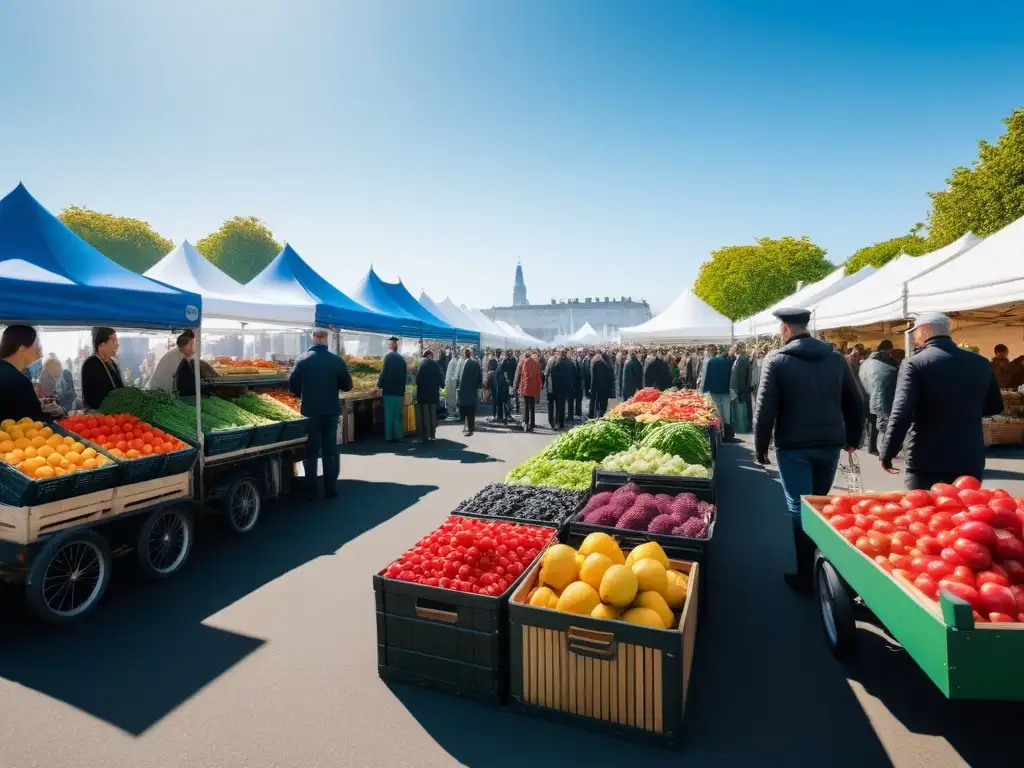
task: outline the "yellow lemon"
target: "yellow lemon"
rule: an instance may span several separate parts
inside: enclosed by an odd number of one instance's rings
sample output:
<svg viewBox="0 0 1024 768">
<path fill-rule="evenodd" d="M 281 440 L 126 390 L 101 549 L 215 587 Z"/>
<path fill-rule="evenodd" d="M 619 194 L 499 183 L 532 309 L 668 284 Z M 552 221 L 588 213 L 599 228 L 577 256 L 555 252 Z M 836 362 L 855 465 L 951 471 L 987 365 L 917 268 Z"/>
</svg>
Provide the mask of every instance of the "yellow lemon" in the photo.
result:
<svg viewBox="0 0 1024 768">
<path fill-rule="evenodd" d="M 41 430 L 44 426 L 43 422 L 38 421 L 33 421 L 32 424 L 32 428 L 36 430 Z"/>
<path fill-rule="evenodd" d="M 5 429 L 0 429 L 0 441 L 4 441 L 12 439 Z"/>
<path fill-rule="evenodd" d="M 620 620 L 630 623 L 660 629 L 664 629 L 664 625 L 661 619 L 655 611 L 649 608 L 639 607 L 629 609 L 623 615 Z"/>
<path fill-rule="evenodd" d="M 558 599 L 556 606 L 557 610 L 582 615 L 588 616 L 601 601 L 597 591 L 587 583 L 580 581 L 575 581 L 568 585 L 562 592 Z"/>
<path fill-rule="evenodd" d="M 39 430 L 39 434 L 45 438 L 50 438 L 54 434 L 52 429 L 49 427 L 44 427 Z"/>
<path fill-rule="evenodd" d="M 593 553 L 600 553 L 605 555 L 611 560 L 613 564 L 624 564 L 625 559 L 615 539 L 608 534 L 603 532 L 595 532 L 590 534 L 585 538 L 580 546 L 579 551 L 584 557 L 588 556 Z"/>
<path fill-rule="evenodd" d="M 8 463 L 20 463 L 25 460 L 24 452 L 20 449 L 16 449 L 9 454 L 9 458 Z"/>
<path fill-rule="evenodd" d="M 36 451 L 37 456 L 47 458 L 55 452 L 52 447 L 44 444 L 44 445 L 37 448 Z"/>
<path fill-rule="evenodd" d="M 74 441 L 71 446 L 71 450 L 72 450 L 80 454 L 85 450 L 85 445 L 80 442 Z"/>
<path fill-rule="evenodd" d="M 30 442 L 31 446 L 37 449 L 45 445 L 46 444 L 45 439 L 37 434 L 35 437 L 30 438 Z"/>
<path fill-rule="evenodd" d="M 621 617 L 621 609 L 601 603 L 593 609 L 590 616 L 594 618 L 616 620 Z"/>
<path fill-rule="evenodd" d="M 638 581 L 639 592 L 652 591 L 662 594 L 667 590 L 667 572 L 660 562 L 651 558 L 643 558 L 633 563 L 632 570 Z"/>
<path fill-rule="evenodd" d="M 543 586 L 534 590 L 528 602 L 531 606 L 550 608 L 555 609 L 558 604 L 558 595 L 548 587 Z"/>
<path fill-rule="evenodd" d="M 81 454 L 77 451 L 73 450 L 69 450 L 64 456 L 65 460 L 72 464 L 76 464 L 80 463 L 82 459 Z"/>
<path fill-rule="evenodd" d="M 614 564 L 609 557 L 599 552 L 594 552 L 586 557 L 579 572 L 579 576 L 580 580 L 588 584 L 596 589 L 599 589 L 605 572 Z"/>
<path fill-rule="evenodd" d="M 24 417 L 18 420 L 18 424 L 23 425 L 27 427 L 33 425 L 34 421 L 28 417 Z"/>
<path fill-rule="evenodd" d="M 61 454 L 53 450 L 46 458 L 48 464 L 52 466 L 62 466 L 63 458 Z"/>
<path fill-rule="evenodd" d="M 92 459 L 97 457 L 97 453 L 96 450 L 88 446 L 81 454 L 83 459 Z"/>
<path fill-rule="evenodd" d="M 63 443 L 59 445 L 54 447 L 55 451 L 57 451 L 62 456 L 67 454 L 69 450 L 69 446 Z"/>
<path fill-rule="evenodd" d="M 629 605 L 634 600 L 638 590 L 638 580 L 632 570 L 624 565 L 613 565 L 604 572 L 599 589 L 599 594 L 602 601 L 618 608 L 623 608 Z"/>
<path fill-rule="evenodd" d="M 674 625 L 674 618 L 673 613 L 662 595 L 656 592 L 650 591 L 645 592 L 640 592 L 637 596 L 632 607 L 647 608 L 655 611 L 661 619 L 666 629 L 671 629 Z"/>
<path fill-rule="evenodd" d="M 65 436 L 62 440 L 64 444 L 69 446 L 69 447 L 73 445 L 75 441 L 73 437 L 69 436 Z"/>
<path fill-rule="evenodd" d="M 63 443 L 62 437 L 59 435 L 52 435 L 46 439 L 46 444 L 50 446 L 55 448 Z"/>
<path fill-rule="evenodd" d="M 16 440 L 20 439 L 24 437 L 24 433 L 22 429 L 18 427 L 13 427 L 9 432 L 11 439 Z"/>
<path fill-rule="evenodd" d="M 665 552 L 657 542 L 647 542 L 638 546 L 632 550 L 626 560 L 626 564 L 629 565 L 642 559 L 647 558 L 651 558 L 657 561 L 667 570 L 670 566 Z"/>
<path fill-rule="evenodd" d="M 674 570 L 669 570 L 667 573 L 668 581 L 666 591 L 664 595 L 666 601 L 669 607 L 674 611 L 681 611 L 685 602 L 688 586 L 688 578 L 686 575 Z"/>
<path fill-rule="evenodd" d="M 577 570 L 576 566 L 575 549 L 563 544 L 556 544 L 545 551 L 541 558 L 540 583 L 544 585 L 549 585 L 557 590 L 562 590 L 575 580 Z"/>
<path fill-rule="evenodd" d="M 55 467 L 53 468 L 55 476 L 63 476 L 68 474 L 68 471 L 60 467 Z"/>
<path fill-rule="evenodd" d="M 93 458 L 88 458 L 82 460 L 82 469 L 94 469 L 98 467 L 97 459 Z"/>
</svg>

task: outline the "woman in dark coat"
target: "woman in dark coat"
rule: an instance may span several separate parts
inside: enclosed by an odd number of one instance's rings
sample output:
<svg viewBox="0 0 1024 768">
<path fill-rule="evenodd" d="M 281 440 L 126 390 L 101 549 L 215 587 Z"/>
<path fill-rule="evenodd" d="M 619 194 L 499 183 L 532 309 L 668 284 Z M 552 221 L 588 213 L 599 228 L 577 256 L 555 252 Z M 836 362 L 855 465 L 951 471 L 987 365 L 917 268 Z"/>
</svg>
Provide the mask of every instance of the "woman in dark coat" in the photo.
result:
<svg viewBox="0 0 1024 768">
<path fill-rule="evenodd" d="M 643 385 L 643 366 L 634 350 L 629 353 L 629 361 L 624 365 L 622 393 L 623 400 L 627 400 L 633 396 Z"/>
<path fill-rule="evenodd" d="M 6 328 L 0 340 L 0 420 L 30 418 L 34 421 L 42 421 L 44 417 L 41 405 L 31 380 L 23 371 L 31 364 L 41 358 L 41 352 L 38 335 L 35 329 L 30 326 L 20 325 L 13 325 Z"/>
<path fill-rule="evenodd" d="M 608 399 L 612 396 L 614 389 L 614 378 L 611 367 L 602 354 L 596 353 L 592 359 L 591 380 L 591 389 L 590 396 L 593 403 L 595 416 L 599 418 L 604 416 L 606 412 Z"/>
<path fill-rule="evenodd" d="M 116 332 L 113 328 L 98 327 L 93 329 L 93 340 L 94 354 L 84 361 L 81 372 L 82 386 L 82 399 L 86 408 L 98 409 L 106 395 L 115 389 L 124 388 L 124 384 L 120 370 L 115 359 L 119 344 Z"/>
<path fill-rule="evenodd" d="M 479 391 L 483 381 L 480 363 L 472 355 L 472 350 L 468 348 L 464 351 L 465 359 L 459 374 L 457 393 L 460 411 L 465 420 L 465 426 L 463 434 L 471 437 L 475 430 L 475 417 Z"/>
</svg>

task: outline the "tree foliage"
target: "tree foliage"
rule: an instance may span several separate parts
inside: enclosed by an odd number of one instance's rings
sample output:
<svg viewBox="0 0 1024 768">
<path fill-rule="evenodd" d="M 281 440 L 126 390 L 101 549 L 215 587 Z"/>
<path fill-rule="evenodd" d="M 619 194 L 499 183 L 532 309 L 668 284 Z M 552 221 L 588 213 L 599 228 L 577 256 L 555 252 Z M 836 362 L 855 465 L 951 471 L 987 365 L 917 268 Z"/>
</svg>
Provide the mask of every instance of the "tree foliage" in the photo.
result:
<svg viewBox="0 0 1024 768">
<path fill-rule="evenodd" d="M 149 223 L 141 220 L 94 211 L 87 208 L 72 205 L 60 212 L 59 219 L 73 231 L 110 259 L 135 272 L 142 274 L 173 249 L 173 242 L 153 230 Z"/>
<path fill-rule="evenodd" d="M 277 243 L 268 227 L 256 216 L 242 217 L 237 216 L 224 222 L 220 228 L 197 242 L 195 248 L 212 263 L 238 282 L 247 283 L 266 267 L 281 250 L 281 245 Z"/>
<path fill-rule="evenodd" d="M 954 169 L 945 190 L 931 193 L 932 209 L 929 227 L 930 247 L 934 249 L 950 243 L 969 231 L 985 237 L 1024 216 L 1024 108 L 1017 108 L 1004 121 L 1008 129 L 994 145 L 983 140 L 979 142 L 979 154 L 971 167 L 959 167 Z"/>
<path fill-rule="evenodd" d="M 725 246 L 713 252 L 710 260 L 701 265 L 694 287 L 695 294 L 732 321 L 748 317 L 768 307 L 794 292 L 799 281 L 807 283 L 819 281 L 836 268 L 825 259 L 826 250 L 805 238 L 784 237 L 779 239 L 759 238 L 754 245 Z"/>
<path fill-rule="evenodd" d="M 845 262 L 845 274 L 854 274 L 862 268 L 869 265 L 879 268 L 893 259 L 902 252 L 914 256 L 918 256 L 928 252 L 932 249 L 928 240 L 912 233 L 884 241 L 859 249 Z"/>
</svg>

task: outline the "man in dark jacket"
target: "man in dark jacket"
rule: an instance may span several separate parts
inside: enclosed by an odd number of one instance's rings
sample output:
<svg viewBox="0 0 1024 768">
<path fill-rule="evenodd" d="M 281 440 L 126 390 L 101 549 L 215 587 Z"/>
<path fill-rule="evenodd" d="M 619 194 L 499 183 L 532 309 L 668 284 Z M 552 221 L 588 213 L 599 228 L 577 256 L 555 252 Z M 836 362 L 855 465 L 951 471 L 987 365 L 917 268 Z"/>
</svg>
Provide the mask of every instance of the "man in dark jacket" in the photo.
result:
<svg viewBox="0 0 1024 768">
<path fill-rule="evenodd" d="M 802 529 L 800 499 L 804 495 L 824 495 L 831 491 L 842 448 L 853 452 L 860 441 L 865 421 L 862 399 L 848 364 L 828 343 L 814 339 L 806 332 L 811 313 L 804 309 L 780 309 L 773 313 L 780 321 L 780 334 L 785 346 L 766 359 L 761 374 L 755 413 L 755 453 L 758 463 L 766 464 L 773 431 L 780 477 L 792 523 L 796 556 L 796 573 L 785 573 L 786 584 L 799 591 L 810 591 L 815 545 Z"/>
<path fill-rule="evenodd" d="M 567 402 L 567 420 L 571 421 L 575 418 L 583 421 L 583 403 L 584 393 L 588 393 L 590 389 L 590 358 L 581 347 L 577 350 L 576 357 L 572 360 L 574 367 L 573 391 Z"/>
<path fill-rule="evenodd" d="M 656 388 L 661 391 L 669 389 L 671 385 L 671 374 L 669 366 L 664 357 L 664 353 L 653 354 L 646 364 L 643 371 L 643 386 Z"/>
<path fill-rule="evenodd" d="M 443 381 L 443 375 L 439 364 L 434 360 L 432 351 L 428 349 L 419 363 L 416 374 L 416 417 L 420 443 L 424 443 L 435 439 L 437 423 L 437 408 L 440 401 L 440 391 Z"/>
<path fill-rule="evenodd" d="M 624 401 L 632 397 L 640 388 L 643 384 L 643 366 L 637 356 L 636 349 L 629 351 L 629 358 L 624 367 L 623 376 L 622 397 Z"/>
<path fill-rule="evenodd" d="M 734 431 L 746 432 L 749 428 L 751 409 L 751 364 L 743 343 L 737 343 L 735 347 L 736 357 L 730 372 L 730 389 L 731 410 L 730 425 Z"/>
<path fill-rule="evenodd" d="M 495 382 L 495 394 L 501 393 L 503 397 L 498 413 L 498 418 L 503 424 L 507 424 L 510 417 L 511 387 L 514 381 L 517 363 L 513 350 L 509 349 L 504 358 L 500 361 Z"/>
<path fill-rule="evenodd" d="M 578 369 L 570 357 L 570 351 L 565 349 L 554 366 L 552 372 L 552 387 L 555 400 L 555 428 L 561 430 L 565 428 L 566 418 L 566 406 L 570 397 L 574 397 L 575 383 L 580 375 Z"/>
<path fill-rule="evenodd" d="M 879 433 L 884 436 L 894 400 L 899 363 L 892 357 L 893 343 L 886 338 L 880 342 L 875 351 L 860 365 L 858 377 L 867 397 L 868 405 L 868 452 L 873 455 L 878 455 L 878 439 Z"/>
<path fill-rule="evenodd" d="M 405 359 L 398 351 L 398 340 L 396 336 L 389 338 L 389 351 L 384 357 L 381 371 L 378 378 L 377 387 L 381 390 L 384 415 L 384 434 L 387 442 L 402 442 L 404 432 L 402 410 L 405 400 L 405 390 L 407 378 L 407 365 Z"/>
<path fill-rule="evenodd" d="M 462 364 L 457 385 L 457 393 L 458 403 L 461 415 L 465 422 L 463 435 L 472 436 L 475 430 L 475 417 L 479 391 L 483 384 L 481 364 L 473 357 L 472 349 L 467 347 L 464 351 L 464 360 Z"/>
<path fill-rule="evenodd" d="M 906 454 L 906 488 L 925 489 L 936 483 L 949 483 L 964 474 L 981 479 L 985 466 L 982 418 L 999 414 L 1003 409 L 1003 401 L 990 363 L 978 354 L 959 348 L 949 335 L 949 319 L 941 313 L 929 312 L 917 316 L 912 329 L 915 346 L 921 350 L 907 358 L 899 369 L 892 411 L 879 452 L 880 461 L 884 469 L 891 471 L 893 458 L 903 444 Z"/>
<path fill-rule="evenodd" d="M 328 330 L 317 328 L 312 333 L 313 346 L 297 359 L 289 377 L 289 391 L 301 399 L 301 415 L 308 417 L 306 457 L 303 461 L 307 492 L 311 500 L 316 497 L 315 482 L 317 475 L 318 457 L 322 457 L 324 492 L 326 498 L 337 497 L 336 484 L 340 469 L 337 449 L 340 408 L 339 392 L 352 391 L 353 382 L 344 360 L 330 351 L 327 346 L 329 335 Z"/>
<path fill-rule="evenodd" d="M 732 426 L 730 407 L 730 388 L 731 366 L 727 356 L 718 354 L 718 347 L 713 344 L 707 347 L 708 355 L 701 378 L 701 392 L 710 395 L 723 425 L 724 437 L 725 442 L 735 442 Z"/>
<path fill-rule="evenodd" d="M 591 380 L 590 400 L 593 405 L 593 416 L 599 418 L 604 416 L 607 409 L 607 403 L 614 391 L 614 376 L 611 368 L 601 352 L 595 352 L 592 360 L 590 380 Z"/>
</svg>

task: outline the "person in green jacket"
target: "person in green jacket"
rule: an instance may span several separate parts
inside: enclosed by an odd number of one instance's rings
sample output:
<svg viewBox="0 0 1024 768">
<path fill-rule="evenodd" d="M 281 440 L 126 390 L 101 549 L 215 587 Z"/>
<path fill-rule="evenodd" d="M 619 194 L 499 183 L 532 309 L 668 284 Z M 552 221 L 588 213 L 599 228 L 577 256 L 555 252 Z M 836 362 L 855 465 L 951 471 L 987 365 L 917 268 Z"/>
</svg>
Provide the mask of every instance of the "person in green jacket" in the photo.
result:
<svg viewBox="0 0 1024 768">
<path fill-rule="evenodd" d="M 384 414 L 384 433 L 386 442 L 401 442 L 404 435 L 402 409 L 404 404 L 407 375 L 407 363 L 398 350 L 398 337 L 389 337 L 389 352 L 385 355 L 377 384 L 382 393 L 382 402 Z"/>
</svg>

